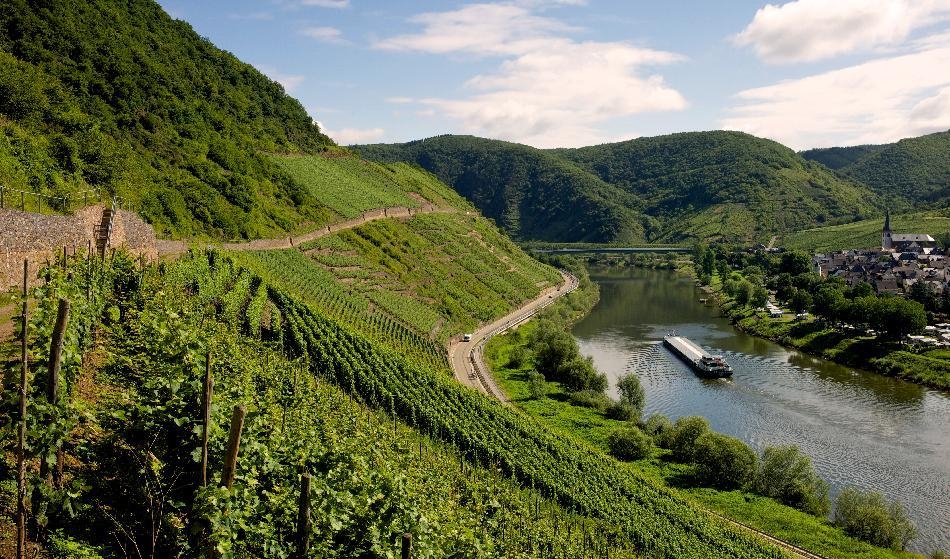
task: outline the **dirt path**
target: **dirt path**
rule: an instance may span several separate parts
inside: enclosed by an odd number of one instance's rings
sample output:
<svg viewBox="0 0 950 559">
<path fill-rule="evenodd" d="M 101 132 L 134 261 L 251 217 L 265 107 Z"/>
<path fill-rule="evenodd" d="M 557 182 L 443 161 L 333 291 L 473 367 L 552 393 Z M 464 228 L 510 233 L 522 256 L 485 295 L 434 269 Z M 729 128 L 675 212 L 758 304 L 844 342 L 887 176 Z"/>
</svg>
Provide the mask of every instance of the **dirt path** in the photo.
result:
<svg viewBox="0 0 950 559">
<path fill-rule="evenodd" d="M 558 298 L 575 290 L 578 285 L 578 279 L 572 275 L 562 271 L 563 283 L 545 290 L 537 297 L 508 314 L 488 324 L 482 326 L 474 332 L 469 342 L 451 341 L 448 347 L 449 357 L 455 378 L 461 383 L 491 396 L 506 404 L 507 399 L 502 390 L 497 386 L 484 361 L 484 346 L 490 338 L 526 321 Z"/>
<path fill-rule="evenodd" d="M 208 243 L 207 247 L 215 247 L 233 251 L 289 249 L 336 232 L 357 227 L 367 223 L 381 219 L 407 219 L 416 215 L 432 213 L 455 213 L 456 209 L 436 206 L 426 202 L 420 208 L 394 207 L 365 211 L 358 217 L 345 221 L 332 224 L 296 237 L 292 236 L 268 239 L 261 239 L 238 243 Z M 185 241 L 157 240 L 156 244 L 160 257 L 173 257 L 188 252 L 189 244 Z"/>
</svg>

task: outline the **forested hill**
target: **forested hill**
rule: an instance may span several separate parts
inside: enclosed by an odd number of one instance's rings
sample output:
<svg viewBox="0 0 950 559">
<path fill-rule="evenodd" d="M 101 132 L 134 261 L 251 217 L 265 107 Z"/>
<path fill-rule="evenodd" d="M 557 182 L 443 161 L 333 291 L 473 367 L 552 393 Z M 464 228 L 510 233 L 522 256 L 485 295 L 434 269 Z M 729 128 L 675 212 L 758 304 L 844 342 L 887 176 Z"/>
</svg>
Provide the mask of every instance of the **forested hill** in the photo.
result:
<svg viewBox="0 0 950 559">
<path fill-rule="evenodd" d="M 67 0 L 48 2 L 5 0 L 0 5 L 0 180 L 5 186 L 55 195 L 100 186 L 133 202 L 160 233 L 231 238 L 262 236 L 286 230 L 325 211 L 266 155 L 270 152 L 315 153 L 333 145 L 298 102 L 285 94 L 281 86 L 198 35 L 186 22 L 173 20 L 152 0 Z"/>
<path fill-rule="evenodd" d="M 865 183 L 881 195 L 888 205 L 898 208 L 909 206 L 924 209 L 937 205 L 946 206 L 950 201 L 950 131 L 901 140 L 895 143 L 882 146 L 879 150 L 863 157 L 839 170 L 843 174 Z"/>
<path fill-rule="evenodd" d="M 445 135 L 402 144 L 380 144 L 360 146 L 356 148 L 365 158 L 385 162 L 408 161 L 421 165 L 475 204 L 484 215 L 492 218 L 513 237 L 523 240 L 610 242 L 615 241 L 634 241 L 642 239 L 642 229 L 635 199 L 616 187 L 552 154 L 529 146 L 468 136 Z"/>
<path fill-rule="evenodd" d="M 675 134 L 577 149 L 539 150 L 511 143 L 467 137 L 444 136 L 406 144 L 361 146 L 356 148 L 369 159 L 414 161 L 442 178 L 519 238 L 571 241 L 591 240 L 624 241 L 638 234 L 651 243 L 699 240 L 767 241 L 770 235 L 831 222 L 844 222 L 879 212 L 877 198 L 866 187 L 842 178 L 777 143 L 741 133 L 717 131 Z M 599 237 L 584 237 L 562 222 L 565 215 L 577 222 L 598 223 Z M 573 197 L 560 203 L 549 198 L 567 192 Z M 526 205 L 525 192 L 541 198 Z M 598 200 L 598 205 L 577 204 L 576 200 Z M 530 211 L 532 228 L 523 227 Z M 601 212 L 590 214 L 592 206 Z"/>
<path fill-rule="evenodd" d="M 886 147 L 885 145 L 861 145 L 857 146 L 823 148 L 817 148 L 799 152 L 803 158 L 820 163 L 833 170 L 838 170 L 846 167 L 865 157 L 878 152 Z"/>
</svg>

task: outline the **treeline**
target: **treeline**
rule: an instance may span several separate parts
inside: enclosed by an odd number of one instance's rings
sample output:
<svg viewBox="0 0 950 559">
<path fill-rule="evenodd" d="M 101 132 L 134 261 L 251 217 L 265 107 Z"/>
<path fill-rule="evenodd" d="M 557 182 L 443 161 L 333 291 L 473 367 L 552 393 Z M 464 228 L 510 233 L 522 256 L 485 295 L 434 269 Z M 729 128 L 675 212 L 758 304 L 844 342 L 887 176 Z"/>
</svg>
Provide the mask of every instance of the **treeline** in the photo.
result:
<svg viewBox="0 0 950 559">
<path fill-rule="evenodd" d="M 875 151 L 840 169 L 841 173 L 865 183 L 897 206 L 906 205 L 930 208 L 937 206 L 946 207 L 950 202 L 950 162 L 947 157 L 950 146 L 950 130 L 918 137 L 904 139 L 892 144 L 881 146 Z"/>
<path fill-rule="evenodd" d="M 172 19 L 152 0 L 117 3 L 103 0 L 42 3 L 14 0 L 0 5 L 0 162 L 0 181 L 6 186 L 55 196 L 95 186 L 132 202 L 161 234 L 214 236 L 228 238 L 253 237 L 290 229 L 305 218 L 316 219 L 322 215 L 309 194 L 261 152 L 317 152 L 333 145 L 297 101 L 287 96 L 280 85 L 196 34 L 187 23 Z"/>
<path fill-rule="evenodd" d="M 410 161 L 421 165 L 458 191 L 517 238 L 528 240 L 618 242 L 673 242 L 693 238 L 754 240 L 775 233 L 841 220 L 850 221 L 875 212 L 876 197 L 860 184 L 841 178 L 820 165 L 808 161 L 778 143 L 737 132 L 714 131 L 676 134 L 575 149 L 539 150 L 523 145 L 466 136 L 442 136 L 401 144 L 356 146 L 366 158 L 383 161 Z M 715 224 L 707 223 L 714 214 Z"/>
<path fill-rule="evenodd" d="M 643 237 L 635 201 L 622 191 L 553 154 L 525 145 L 466 136 L 445 135 L 402 144 L 383 144 L 356 146 L 359 153 L 368 159 L 386 162 L 408 161 L 420 165 L 475 204 L 484 215 L 493 219 L 513 237 L 522 240 L 589 242 L 637 241 Z"/>
</svg>

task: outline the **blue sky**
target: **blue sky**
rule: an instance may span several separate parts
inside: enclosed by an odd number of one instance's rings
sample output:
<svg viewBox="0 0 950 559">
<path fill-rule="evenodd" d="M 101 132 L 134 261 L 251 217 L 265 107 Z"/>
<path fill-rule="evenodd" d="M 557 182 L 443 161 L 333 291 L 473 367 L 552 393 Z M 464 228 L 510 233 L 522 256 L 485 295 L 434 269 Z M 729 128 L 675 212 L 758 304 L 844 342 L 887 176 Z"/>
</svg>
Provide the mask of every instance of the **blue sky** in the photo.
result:
<svg viewBox="0 0 950 559">
<path fill-rule="evenodd" d="M 511 0 L 481 2 L 346 0 L 159 0 L 169 15 L 189 22 L 196 31 L 284 85 L 338 143 L 398 142 L 448 133 L 480 135 L 543 147 L 573 147 L 690 130 L 732 129 L 774 139 L 795 149 L 896 141 L 901 138 L 950 129 L 950 0 L 798 0 L 770 5 L 760 1 Z"/>
</svg>

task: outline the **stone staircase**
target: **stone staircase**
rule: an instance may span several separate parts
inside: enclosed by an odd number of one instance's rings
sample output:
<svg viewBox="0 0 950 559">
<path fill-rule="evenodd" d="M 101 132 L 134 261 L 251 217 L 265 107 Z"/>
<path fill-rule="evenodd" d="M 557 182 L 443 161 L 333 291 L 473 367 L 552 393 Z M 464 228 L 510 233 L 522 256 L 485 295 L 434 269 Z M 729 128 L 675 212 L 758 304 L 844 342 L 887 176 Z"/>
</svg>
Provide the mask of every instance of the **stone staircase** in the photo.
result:
<svg viewBox="0 0 950 559">
<path fill-rule="evenodd" d="M 97 253 L 100 257 L 104 257 L 110 242 L 115 216 L 116 212 L 115 207 L 115 202 L 113 201 L 112 207 L 108 207 L 104 208 L 100 222 L 94 229 L 94 234 L 96 242 Z"/>
</svg>

